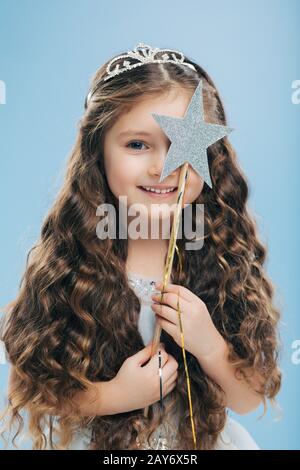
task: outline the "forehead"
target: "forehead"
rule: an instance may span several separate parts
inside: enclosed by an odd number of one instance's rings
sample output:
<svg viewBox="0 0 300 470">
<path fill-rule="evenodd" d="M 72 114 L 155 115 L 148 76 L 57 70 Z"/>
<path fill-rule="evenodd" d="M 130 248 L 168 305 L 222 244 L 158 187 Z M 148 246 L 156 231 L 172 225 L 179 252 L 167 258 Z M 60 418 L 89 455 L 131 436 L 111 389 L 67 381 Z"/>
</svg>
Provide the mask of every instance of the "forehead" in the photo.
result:
<svg viewBox="0 0 300 470">
<path fill-rule="evenodd" d="M 160 131 L 161 133 L 161 128 L 156 122 L 151 114 L 154 113 L 176 117 L 183 117 L 185 114 L 191 99 L 192 93 L 180 88 L 172 89 L 169 92 L 141 99 L 137 102 L 128 110 L 121 115 L 117 120 L 111 130 L 114 134 L 136 129 L 142 131 L 153 133 Z"/>
</svg>

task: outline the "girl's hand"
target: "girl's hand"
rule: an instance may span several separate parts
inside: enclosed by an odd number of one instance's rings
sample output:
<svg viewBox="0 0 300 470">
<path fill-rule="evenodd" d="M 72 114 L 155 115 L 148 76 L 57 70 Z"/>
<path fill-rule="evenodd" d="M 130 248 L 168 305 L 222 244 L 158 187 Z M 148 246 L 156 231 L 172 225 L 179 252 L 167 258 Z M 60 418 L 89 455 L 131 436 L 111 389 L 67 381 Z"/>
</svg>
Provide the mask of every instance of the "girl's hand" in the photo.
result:
<svg viewBox="0 0 300 470">
<path fill-rule="evenodd" d="M 122 412 L 126 412 L 143 408 L 151 405 L 160 399 L 159 361 L 157 352 L 151 359 L 151 352 L 152 342 L 134 355 L 129 357 L 125 360 L 117 374 L 112 380 L 119 391 L 119 401 L 122 408 Z M 166 353 L 164 346 L 161 342 L 158 349 L 161 350 L 162 384 L 163 384 L 162 390 L 163 398 L 173 390 L 176 385 L 178 364 L 171 354 Z M 145 364 L 149 359 L 149 361 L 145 366 L 141 366 Z"/>
<path fill-rule="evenodd" d="M 168 284 L 165 289 L 163 296 L 162 303 L 160 303 L 161 294 L 152 294 L 152 300 L 156 302 L 151 306 L 159 324 L 174 340 L 180 347 L 182 346 L 180 328 L 177 307 L 177 302 L 179 302 L 185 349 L 195 356 L 198 360 L 205 359 L 212 355 L 218 348 L 223 347 L 225 341 L 214 325 L 205 303 L 188 289 L 182 286 L 172 284 Z M 162 292 L 163 283 L 155 283 L 156 289 Z"/>
</svg>

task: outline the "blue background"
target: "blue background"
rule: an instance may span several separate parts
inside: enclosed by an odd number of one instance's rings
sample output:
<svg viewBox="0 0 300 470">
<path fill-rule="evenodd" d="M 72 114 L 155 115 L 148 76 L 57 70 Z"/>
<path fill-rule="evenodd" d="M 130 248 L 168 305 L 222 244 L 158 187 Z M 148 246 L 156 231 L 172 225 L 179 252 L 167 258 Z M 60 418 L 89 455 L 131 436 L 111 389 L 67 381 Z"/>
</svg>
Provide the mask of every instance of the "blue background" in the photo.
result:
<svg viewBox="0 0 300 470">
<path fill-rule="evenodd" d="M 61 182 L 67 158 L 73 145 L 91 77 L 99 66 L 116 53 L 133 48 L 138 42 L 181 50 L 204 67 L 213 78 L 223 98 L 229 125 L 236 130 L 229 137 L 237 151 L 241 167 L 246 173 L 250 188 L 250 207 L 259 225 L 261 238 L 268 246 L 267 271 L 276 288 L 276 303 L 282 310 L 281 333 L 283 345 L 281 360 L 283 383 L 278 399 L 281 411 L 269 410 L 266 416 L 257 420 L 263 408 L 247 415 L 231 415 L 245 426 L 262 449 L 300 449 L 300 434 L 297 426 L 300 416 L 299 385 L 300 367 L 291 362 L 292 342 L 300 337 L 299 309 L 297 300 L 299 255 L 298 232 L 299 199 L 297 185 L 299 176 L 298 145 L 300 106 L 291 103 L 292 82 L 300 77 L 299 30 L 300 2 L 296 0 L 207 1 L 197 0 L 138 1 L 66 0 L 0 0 L 0 79 L 6 83 L 6 104 L 0 104 L 0 161 L 1 177 L 0 188 L 1 222 L 0 304 L 4 305 L 16 296 L 27 253 L 37 238 L 43 218 L 54 199 Z M 7 364 L 0 367 L 1 390 L 4 394 L 7 380 Z M 21 448 L 29 448 L 30 444 L 25 441 Z"/>
</svg>

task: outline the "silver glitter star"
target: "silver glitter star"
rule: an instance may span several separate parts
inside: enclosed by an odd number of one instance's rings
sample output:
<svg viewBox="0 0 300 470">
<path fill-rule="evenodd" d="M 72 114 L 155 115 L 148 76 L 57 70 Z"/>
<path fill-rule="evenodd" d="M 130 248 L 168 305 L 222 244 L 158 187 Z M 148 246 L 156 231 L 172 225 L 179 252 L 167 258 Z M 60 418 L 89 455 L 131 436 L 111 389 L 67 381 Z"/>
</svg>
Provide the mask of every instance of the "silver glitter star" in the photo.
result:
<svg viewBox="0 0 300 470">
<path fill-rule="evenodd" d="M 223 137 L 229 134 L 233 129 L 226 126 L 215 124 L 211 124 L 204 121 L 203 99 L 202 92 L 202 81 L 200 81 L 192 97 L 184 117 L 180 118 L 151 113 L 154 118 L 171 141 L 169 149 L 164 162 L 164 166 L 161 174 L 159 182 L 161 182 L 170 174 L 187 161 L 193 168 L 204 180 L 212 189 L 212 185 L 207 158 L 207 148 L 214 143 Z"/>
</svg>

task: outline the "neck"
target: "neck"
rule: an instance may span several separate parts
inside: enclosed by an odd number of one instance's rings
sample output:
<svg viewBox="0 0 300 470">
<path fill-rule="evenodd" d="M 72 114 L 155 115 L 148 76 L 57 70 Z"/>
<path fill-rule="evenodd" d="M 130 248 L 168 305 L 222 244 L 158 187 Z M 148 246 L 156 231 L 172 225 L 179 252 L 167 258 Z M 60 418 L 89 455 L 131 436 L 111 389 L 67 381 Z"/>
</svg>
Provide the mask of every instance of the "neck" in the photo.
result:
<svg viewBox="0 0 300 470">
<path fill-rule="evenodd" d="M 143 276 L 163 279 L 164 267 L 164 260 L 168 249 L 169 239 L 138 239 L 136 240 L 128 239 L 128 251 L 126 263 L 127 270 L 133 273 Z"/>
</svg>

